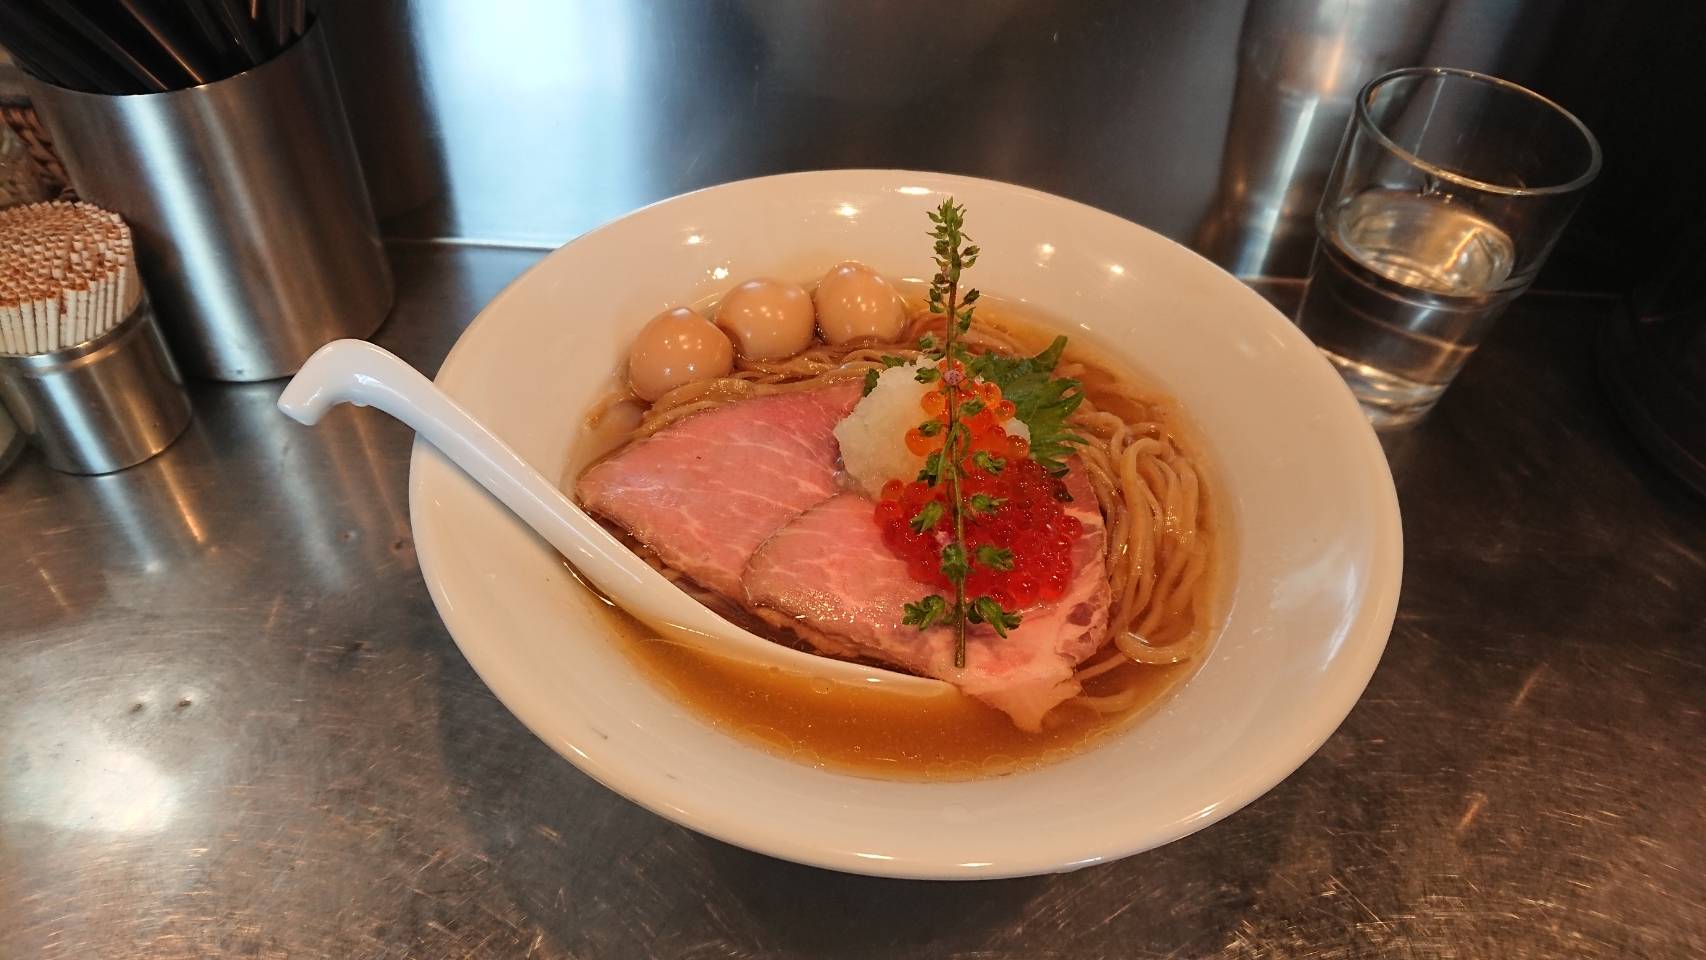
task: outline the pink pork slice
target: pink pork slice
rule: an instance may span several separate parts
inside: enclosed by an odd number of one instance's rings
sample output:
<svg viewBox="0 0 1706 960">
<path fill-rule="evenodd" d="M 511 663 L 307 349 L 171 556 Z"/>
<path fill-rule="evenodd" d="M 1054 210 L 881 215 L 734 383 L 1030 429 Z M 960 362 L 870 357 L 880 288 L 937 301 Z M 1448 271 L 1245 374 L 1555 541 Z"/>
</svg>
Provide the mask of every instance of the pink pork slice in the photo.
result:
<svg viewBox="0 0 1706 960">
<path fill-rule="evenodd" d="M 789 521 L 836 494 L 839 450 L 832 429 L 861 398 L 860 384 L 851 382 L 817 390 L 782 393 L 735 402 L 685 418 L 586 470 L 575 487 L 582 506 L 612 520 L 657 553 L 663 561 L 700 584 L 738 602 L 745 602 L 741 574 L 756 549 Z"/>
<path fill-rule="evenodd" d="M 778 532 L 755 553 L 743 577 L 750 601 L 789 614 L 809 629 L 801 635 L 814 643 L 813 630 L 845 643 L 861 655 L 949 682 L 1011 716 L 1020 729 L 1039 730 L 1043 715 L 1081 690 L 1072 677 L 1077 665 L 1099 648 L 1105 638 L 1111 597 L 1105 571 L 1105 525 L 1077 462 L 1065 480 L 1073 498 L 1067 510 L 1084 524 L 1084 531 L 1073 548 L 1074 574 L 1065 596 L 1024 610 L 1022 624 L 1003 639 L 982 625 L 969 633 L 965 669 L 954 668 L 952 632 L 939 626 L 924 632 L 900 624 L 902 607 L 930 591 L 907 574 L 906 565 L 886 548 L 873 517 L 874 502 L 858 494 L 844 493 L 808 511 Z"/>
</svg>

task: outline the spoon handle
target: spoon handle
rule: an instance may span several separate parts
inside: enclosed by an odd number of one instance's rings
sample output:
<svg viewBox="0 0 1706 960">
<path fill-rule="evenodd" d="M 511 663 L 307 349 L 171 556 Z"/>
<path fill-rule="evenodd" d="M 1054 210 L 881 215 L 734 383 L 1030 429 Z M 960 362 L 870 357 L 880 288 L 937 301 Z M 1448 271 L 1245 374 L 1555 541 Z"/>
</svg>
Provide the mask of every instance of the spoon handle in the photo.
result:
<svg viewBox="0 0 1706 960">
<path fill-rule="evenodd" d="M 811 655 L 757 637 L 732 624 L 693 599 L 625 547 L 512 449 L 429 380 L 398 357 L 363 340 L 338 340 L 319 349 L 288 384 L 277 401 L 281 412 L 304 424 L 313 425 L 332 407 L 342 403 L 375 407 L 411 427 L 550 544 L 616 604 L 657 630 L 663 638 L 715 654 L 811 676 L 914 696 L 934 696 L 954 689 L 943 682 Z"/>
<path fill-rule="evenodd" d="M 288 417 L 312 426 L 332 407 L 342 403 L 378 409 L 407 424 L 591 577 L 597 569 L 596 585 L 620 603 L 629 591 L 668 583 L 575 505 L 551 482 L 417 370 L 391 353 L 363 340 L 339 340 L 322 347 L 308 360 L 279 397 L 278 406 Z M 636 565 L 657 577 L 655 581 L 638 571 Z"/>
</svg>

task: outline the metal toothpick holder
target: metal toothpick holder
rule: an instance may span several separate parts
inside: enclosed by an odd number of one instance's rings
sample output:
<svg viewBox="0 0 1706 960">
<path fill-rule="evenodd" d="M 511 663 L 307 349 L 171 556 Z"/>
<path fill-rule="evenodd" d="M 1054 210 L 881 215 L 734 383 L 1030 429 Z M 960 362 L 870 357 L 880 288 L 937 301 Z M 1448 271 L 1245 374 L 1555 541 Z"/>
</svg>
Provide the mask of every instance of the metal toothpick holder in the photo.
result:
<svg viewBox="0 0 1706 960">
<path fill-rule="evenodd" d="M 121 323 L 91 340 L 52 352 L 18 356 L 0 355 L 0 398 L 20 429 L 52 469 L 75 474 L 103 474 L 133 466 L 162 451 L 183 432 L 192 417 L 189 399 L 146 297 Z"/>
</svg>

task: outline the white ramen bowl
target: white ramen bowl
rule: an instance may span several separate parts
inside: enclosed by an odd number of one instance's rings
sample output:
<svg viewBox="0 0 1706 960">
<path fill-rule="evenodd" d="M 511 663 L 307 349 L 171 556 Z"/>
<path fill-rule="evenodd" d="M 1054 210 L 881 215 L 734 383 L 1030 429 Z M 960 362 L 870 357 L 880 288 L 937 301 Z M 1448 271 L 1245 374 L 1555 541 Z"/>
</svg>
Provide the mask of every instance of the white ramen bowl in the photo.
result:
<svg viewBox="0 0 1706 960">
<path fill-rule="evenodd" d="M 825 171 L 736 182 L 660 202 L 582 236 L 550 255 L 491 302 L 461 337 L 436 381 L 547 475 L 561 475 L 586 410 L 611 386 L 635 330 L 664 307 L 701 300 L 753 275 L 808 281 L 839 260 L 855 258 L 896 279 L 928 275 L 927 211 L 950 195 L 967 206 L 967 230 L 984 251 L 969 281 L 1103 347 L 1116 364 L 1148 374 L 1179 399 L 1200 428 L 1219 481 L 1217 508 L 1232 532 L 1222 588 L 1223 625 L 1202 667 L 1131 728 L 1068 760 L 1018 775 L 951 783 L 885 781 L 809 768 L 716 731 L 644 676 L 612 638 L 599 602 L 577 585 L 555 553 L 432 448 L 417 441 L 411 464 L 410 509 L 421 568 L 439 612 L 467 660 L 505 705 L 552 748 L 607 787 L 681 825 L 764 854 L 849 872 L 912 878 L 987 878 L 1072 870 L 1153 848 L 1217 822 L 1270 789 L 1307 759 L 1341 723 L 1374 671 L 1390 631 L 1400 585 L 1401 535 L 1396 497 L 1382 451 L 1347 388 L 1301 333 L 1259 296 L 1196 254 L 1138 225 L 1058 197 L 997 182 L 906 171 Z"/>
</svg>

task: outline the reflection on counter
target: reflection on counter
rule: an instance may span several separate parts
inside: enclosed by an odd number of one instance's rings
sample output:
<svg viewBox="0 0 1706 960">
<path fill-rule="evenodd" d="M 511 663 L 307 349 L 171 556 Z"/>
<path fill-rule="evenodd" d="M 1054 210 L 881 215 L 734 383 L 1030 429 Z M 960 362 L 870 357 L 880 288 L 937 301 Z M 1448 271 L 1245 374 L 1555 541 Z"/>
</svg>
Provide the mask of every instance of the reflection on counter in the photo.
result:
<svg viewBox="0 0 1706 960">
<path fill-rule="evenodd" d="M 1363 82 L 1392 68 L 1412 64 L 1426 51 L 1445 0 L 1273 0 L 1248 6 L 1239 42 L 1239 69 L 1215 201 L 1195 237 L 1194 247 L 1238 276 L 1299 276 L 1307 272 L 1314 243 L 1314 211 L 1350 116 L 1353 97 Z"/>
<path fill-rule="evenodd" d="M 288 586 L 336 591 L 347 589 L 376 566 L 413 562 L 406 502 L 391 491 L 398 473 L 405 470 L 409 433 L 399 425 L 347 411 L 332 415 L 312 434 L 279 413 L 275 403 L 282 384 L 270 383 L 220 390 L 220 408 L 207 410 L 208 431 L 223 441 L 209 459 L 225 468 L 249 473 L 246 489 L 236 493 L 268 517 L 244 513 L 235 541 L 252 543 L 253 529 L 274 529 L 265 555 L 231 560 L 258 577 L 284 563 L 307 572 L 312 582 Z"/>
</svg>

